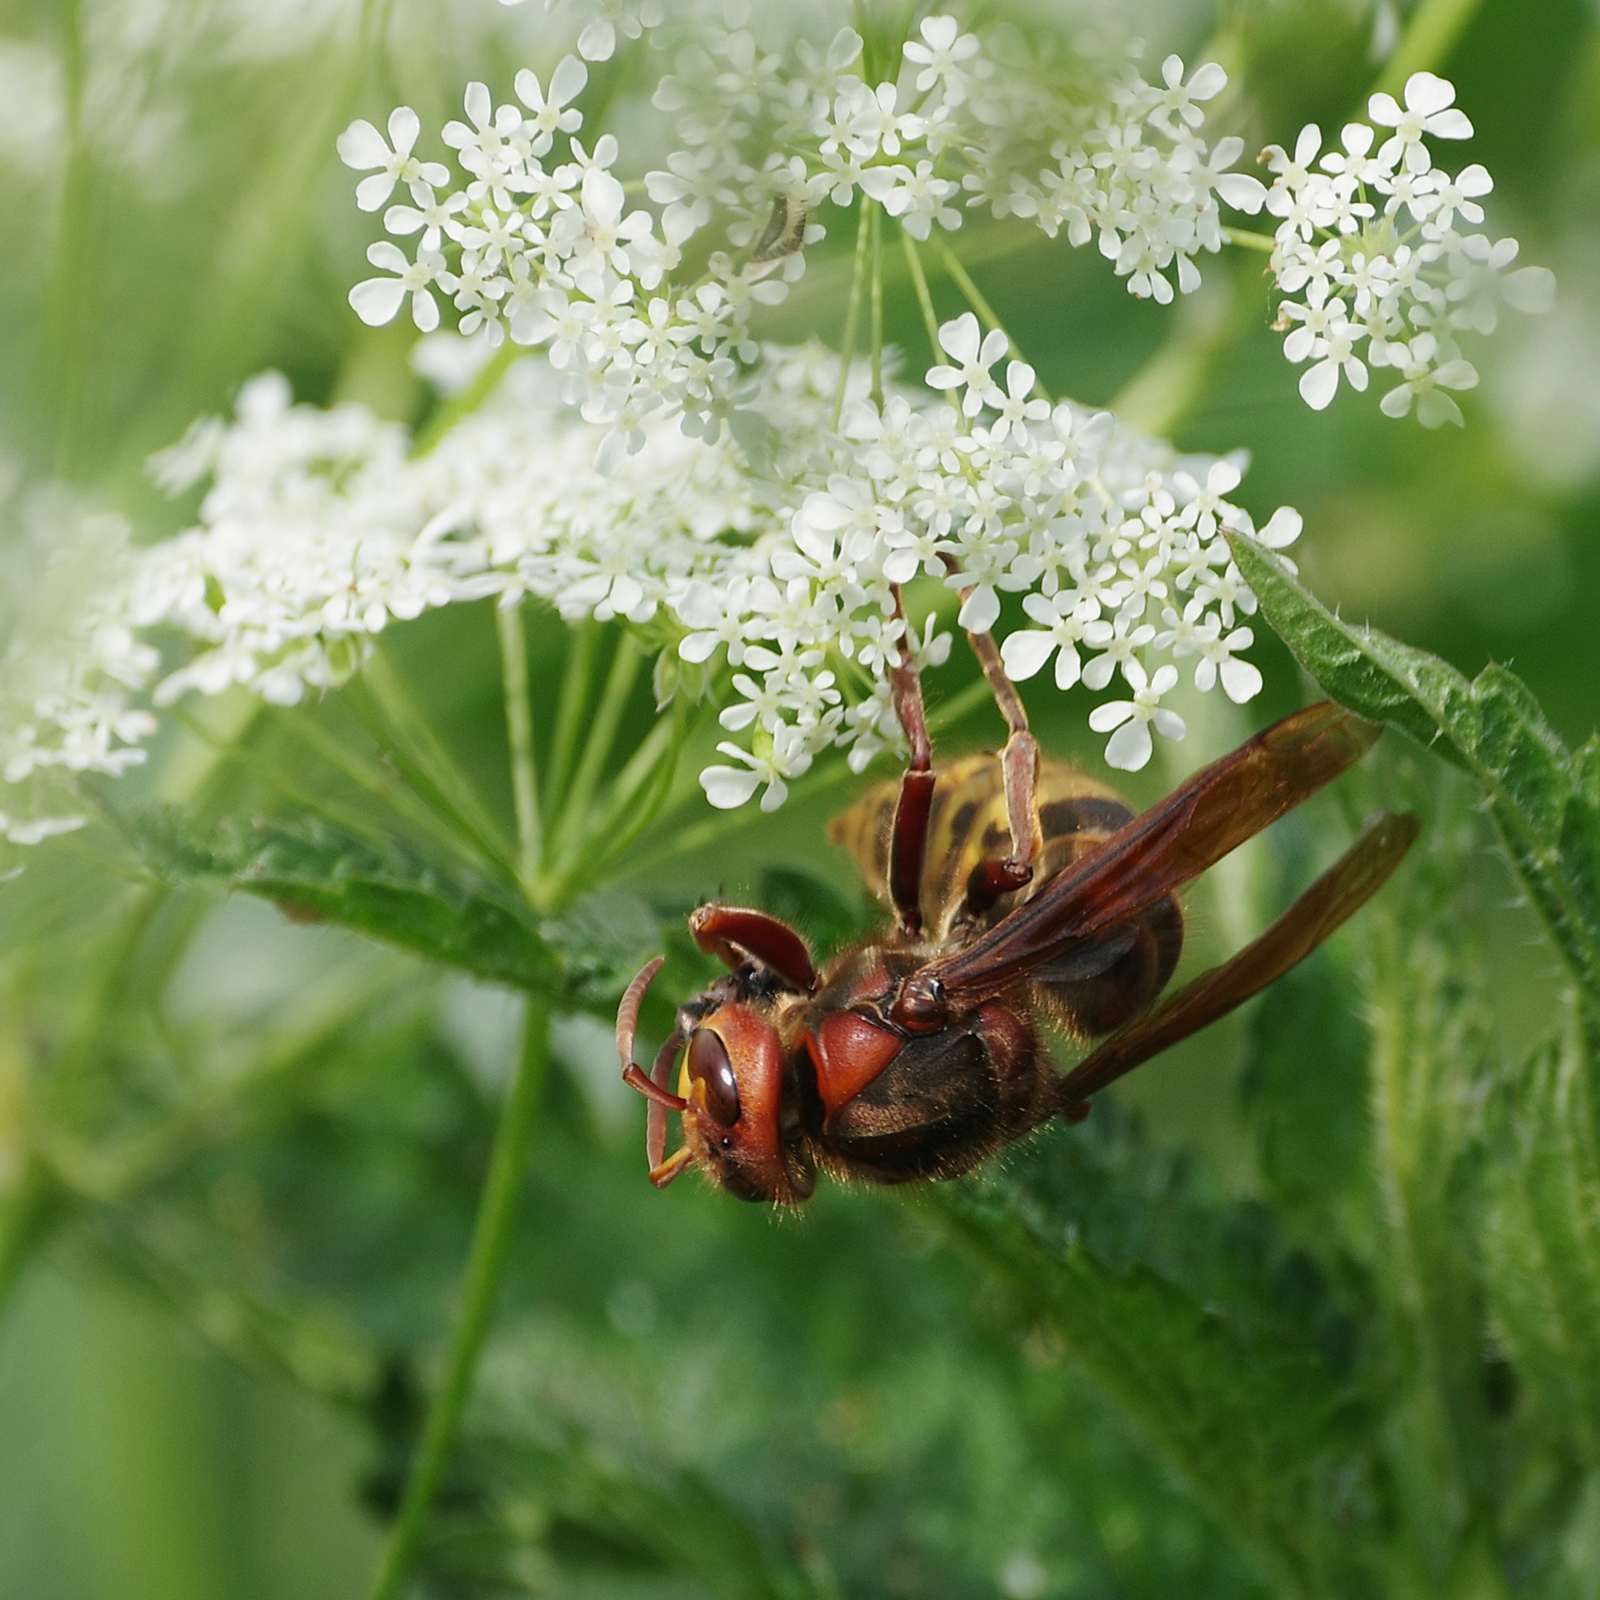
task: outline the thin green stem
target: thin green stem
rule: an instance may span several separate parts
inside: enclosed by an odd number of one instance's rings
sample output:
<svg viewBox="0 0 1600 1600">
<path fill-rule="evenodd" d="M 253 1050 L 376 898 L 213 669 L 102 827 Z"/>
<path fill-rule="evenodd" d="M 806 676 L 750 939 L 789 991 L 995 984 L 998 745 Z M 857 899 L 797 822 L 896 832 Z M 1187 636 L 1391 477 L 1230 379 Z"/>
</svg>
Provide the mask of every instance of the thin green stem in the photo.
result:
<svg viewBox="0 0 1600 1600">
<path fill-rule="evenodd" d="M 381 649 L 374 651 L 361 673 L 344 687 L 344 699 L 378 744 L 386 751 L 421 800 L 445 820 L 485 860 L 517 881 L 517 875 L 498 822 L 467 779 L 456 759 L 435 733 L 405 683 Z"/>
<path fill-rule="evenodd" d="M 274 724 L 299 740 L 347 780 L 379 802 L 473 861 L 479 859 L 476 849 L 465 849 L 458 829 L 444 822 L 433 808 L 424 803 L 393 769 L 387 769 L 361 756 L 346 741 L 321 725 L 316 716 L 305 714 L 305 708 L 298 708 L 296 714 L 280 714 Z"/>
<path fill-rule="evenodd" d="M 832 416 L 832 426 L 837 431 L 844 406 L 858 326 L 871 230 L 868 212 L 872 204 L 863 193 L 859 198 L 853 268 L 841 349 L 841 363 Z"/>
<path fill-rule="evenodd" d="M 683 696 L 675 701 L 670 719 L 663 718 L 619 780 L 601 823 L 592 832 L 589 844 L 566 875 L 563 887 L 584 886 L 602 876 L 603 870 L 622 855 L 653 821 L 670 794 L 687 731 Z M 653 759 L 635 775 L 632 770 L 648 749 Z M 668 736 L 651 748 L 657 732 Z"/>
<path fill-rule="evenodd" d="M 573 628 L 562 679 L 545 794 L 546 810 L 552 816 L 559 815 L 576 756 L 578 739 L 591 690 L 600 626 L 591 619 L 586 619 Z"/>
<path fill-rule="evenodd" d="M 373 819 L 322 795 L 315 794 L 292 782 L 285 762 L 275 760 L 242 742 L 217 735 L 183 707 L 172 707 L 168 714 L 195 739 L 217 752 L 220 758 L 251 774 L 272 792 L 304 811 L 359 835 L 373 832 Z M 375 785 L 367 791 L 460 849 L 459 834 L 453 829 L 447 828 L 430 809 L 417 803 L 414 814 L 395 802 L 400 796 L 415 802 L 415 795 L 397 784 L 386 795 Z M 302 717 L 284 717 L 280 725 L 301 732 L 298 724 L 306 719 Z M 339 769 L 344 776 L 350 776 L 341 764 Z"/>
<path fill-rule="evenodd" d="M 520 1055 L 499 1120 L 473 1233 L 457 1315 L 448 1346 L 442 1382 L 430 1406 L 390 1538 L 368 1592 L 368 1600 L 393 1600 L 406 1576 L 424 1531 L 427 1515 L 446 1466 L 463 1407 L 469 1396 L 497 1297 L 508 1248 L 547 1057 L 550 1000 L 545 995 L 529 993 Z"/>
<path fill-rule="evenodd" d="M 518 874 L 525 892 L 531 893 L 538 876 L 543 848 L 528 680 L 527 653 L 522 616 L 521 597 L 514 604 L 495 607 L 502 660 L 502 673 L 518 850 Z"/>
<path fill-rule="evenodd" d="M 1026 362 L 1026 357 L 959 260 L 942 237 L 936 237 L 934 241 L 942 266 L 959 288 L 969 304 L 986 327 L 1000 332 L 1006 339 L 1008 353 L 1011 359 Z M 1033 393 L 1047 400 L 1051 398 L 1036 376 Z"/>
<path fill-rule="evenodd" d="M 1408 23 L 1400 41 L 1374 86 L 1374 91 L 1399 95 L 1409 77 L 1417 71 L 1435 70 L 1444 65 L 1455 45 L 1480 8 L 1482 0 L 1421 0 Z"/>
<path fill-rule="evenodd" d="M 1222 234 L 1225 241 L 1236 246 L 1270 254 L 1276 247 L 1276 240 L 1271 236 L 1244 229 L 1223 226 Z"/>
<path fill-rule="evenodd" d="M 871 401 L 881 410 L 883 403 L 882 368 L 883 338 L 883 273 L 881 233 L 882 229 L 882 208 L 874 203 L 870 213 L 871 235 L 870 247 L 871 257 L 870 330 L 871 334 Z"/>
<path fill-rule="evenodd" d="M 513 363 L 528 351 L 507 341 L 500 346 L 464 389 L 437 408 L 415 437 L 411 453 L 414 458 L 426 455 L 462 420 L 475 412 L 490 398 Z"/>
<path fill-rule="evenodd" d="M 638 645 L 625 633 L 619 639 L 606 684 L 590 725 L 590 730 L 568 795 L 563 803 L 560 827 L 560 852 L 569 857 L 576 849 L 584 833 L 590 807 L 601 776 L 612 749 L 620 720 L 633 686 L 641 658 Z"/>
<path fill-rule="evenodd" d="M 927 281 L 916 245 L 908 233 L 902 227 L 899 232 L 918 303 L 921 309 L 930 346 L 930 357 L 937 361 L 941 349 L 938 336 L 938 323 Z"/>
</svg>

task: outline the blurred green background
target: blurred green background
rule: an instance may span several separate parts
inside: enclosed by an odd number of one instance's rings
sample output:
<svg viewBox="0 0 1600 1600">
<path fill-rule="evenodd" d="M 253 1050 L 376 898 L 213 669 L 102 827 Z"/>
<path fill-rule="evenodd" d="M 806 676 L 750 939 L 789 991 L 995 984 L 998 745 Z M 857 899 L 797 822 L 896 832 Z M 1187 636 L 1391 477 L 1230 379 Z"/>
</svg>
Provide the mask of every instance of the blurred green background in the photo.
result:
<svg viewBox="0 0 1600 1600">
<path fill-rule="evenodd" d="M 360 1593 L 376 1554 L 446 1318 L 517 1023 L 515 1000 L 332 931 L 292 926 L 268 906 L 129 884 L 127 854 L 103 827 L 50 848 L 1 891 L 0 1179 L 31 1239 L 0 1310 L 0 1596 L 47 1600 L 315 1599 Z M 1027 1325 L 913 1201 L 825 1190 L 802 1220 L 772 1217 L 684 1182 L 663 1197 L 643 1182 L 642 1109 L 620 1088 L 599 1006 L 561 1024 L 510 1273 L 468 1438 L 447 1482 L 425 1569 L 435 1593 L 618 1594 L 1136 1596 L 1258 1593 L 1258 1576 L 1039 1324 Z M 13 550 L 47 550 L 61 502 L 38 489 L 52 479 L 157 538 L 194 509 L 159 499 L 141 462 L 266 366 L 285 371 L 302 401 L 362 400 L 387 416 L 418 421 L 431 401 L 406 364 L 411 329 L 364 330 L 344 304 L 372 230 L 332 149 L 343 124 L 407 101 L 436 129 L 474 76 L 504 92 L 517 65 L 547 72 L 574 35 L 566 15 L 478 0 L 368 6 L 276 0 L 17 0 L 0 7 L 0 462 Z M 1125 407 L 1191 449 L 1253 452 L 1241 500 L 1260 516 L 1286 501 L 1306 514 L 1301 569 L 1321 597 L 1473 672 L 1490 659 L 1512 662 L 1573 745 L 1593 729 L 1600 671 L 1600 129 L 1600 32 L 1582 0 L 1484 0 L 1443 62 L 1478 132 L 1451 160 L 1483 160 L 1497 179 L 1489 223 L 1559 275 L 1557 307 L 1468 351 L 1484 373 L 1463 429 L 1428 434 L 1347 390 L 1319 417 L 1298 402 L 1254 254 L 1208 263 L 1203 294 L 1170 309 L 1131 300 L 1095 252 L 979 224 L 955 244 L 1053 392 Z M 1259 1157 L 1234 1089 L 1247 1029 L 1231 1024 L 1141 1073 L 1095 1121 L 1094 1143 L 1043 1152 L 1105 1202 L 1094 1228 L 1110 1260 L 1165 1260 L 1184 1281 L 1183 1241 L 1254 1227 Z M 1221 116 L 1252 147 L 1356 112 L 1375 75 L 1371 8 L 1338 0 L 1152 9 L 1152 55 L 1220 43 L 1239 89 Z M 709 890 L 791 912 L 824 944 L 860 927 L 868 911 L 820 829 L 850 788 L 842 784 L 651 868 L 627 887 L 670 927 Z M 497 803 L 505 804 L 494 631 L 482 607 L 456 607 L 396 632 L 393 656 Z M 1472 902 L 1502 1037 L 1513 1043 L 1549 1016 L 1552 962 L 1478 837 Z M 1333 802 L 1196 900 L 1191 943 L 1203 953 L 1250 931 L 1318 857 Z M 217 815 L 266 803 L 259 774 L 175 730 L 134 786 Z M 778 341 L 837 336 L 849 229 L 838 228 L 761 332 Z M 1192 739 L 1127 787 L 1146 800 L 1249 730 L 1241 715 L 1195 707 Z M 79 1192 L 29 1198 L 19 1152 L 37 1127 L 59 1131 Z M 1099 763 L 1078 700 L 1031 696 L 1047 749 Z M 1280 1307 L 1335 1349 L 1348 1330 L 1281 1262 Z M 1269 691 L 1250 713 L 1257 726 L 1301 697 L 1287 653 L 1260 637 Z M 886 328 L 917 372 L 927 353 L 906 283 L 890 279 Z M 276 721 L 223 705 L 262 762 L 304 759 Z M 546 618 L 532 632 L 536 681 L 559 676 L 568 631 Z M 662 988 L 687 995 L 701 973 L 679 933 Z M 985 711 L 948 730 L 946 749 L 994 741 L 999 721 Z M 595 74 L 597 94 L 626 91 L 641 67 L 628 55 Z M 971 678 L 957 661 L 935 682 L 935 705 Z M 962 309 L 953 284 L 933 282 L 941 316 Z"/>
</svg>

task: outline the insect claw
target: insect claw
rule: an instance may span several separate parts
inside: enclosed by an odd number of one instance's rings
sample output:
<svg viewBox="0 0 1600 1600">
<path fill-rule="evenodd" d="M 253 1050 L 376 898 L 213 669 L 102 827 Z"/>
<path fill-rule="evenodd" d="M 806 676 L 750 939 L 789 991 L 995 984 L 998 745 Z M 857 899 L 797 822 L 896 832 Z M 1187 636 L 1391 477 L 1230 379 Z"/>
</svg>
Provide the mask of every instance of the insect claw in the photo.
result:
<svg viewBox="0 0 1600 1600">
<path fill-rule="evenodd" d="M 649 1181 L 658 1188 L 665 1188 L 693 1162 L 694 1158 L 693 1152 L 688 1146 L 684 1146 L 674 1153 L 671 1157 L 652 1167 L 649 1172 Z"/>
</svg>

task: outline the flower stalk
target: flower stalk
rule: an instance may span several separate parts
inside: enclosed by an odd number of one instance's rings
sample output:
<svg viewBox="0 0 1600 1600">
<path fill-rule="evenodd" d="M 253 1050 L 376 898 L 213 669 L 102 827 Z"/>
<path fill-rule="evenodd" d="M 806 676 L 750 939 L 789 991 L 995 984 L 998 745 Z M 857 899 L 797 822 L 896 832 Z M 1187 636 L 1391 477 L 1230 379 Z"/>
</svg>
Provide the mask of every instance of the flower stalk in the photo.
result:
<svg viewBox="0 0 1600 1600">
<path fill-rule="evenodd" d="M 398 1594 L 416 1554 L 470 1393 L 501 1283 L 535 1115 L 546 1066 L 551 1008 L 548 995 L 528 994 L 521 1049 L 497 1126 L 489 1166 L 480 1200 L 456 1318 L 446 1352 L 443 1379 L 431 1403 L 390 1536 L 368 1592 L 368 1600 L 391 1600 Z"/>
<path fill-rule="evenodd" d="M 495 609 L 502 660 L 502 673 L 517 839 L 518 876 L 526 896 L 534 898 L 543 849 L 528 681 L 527 654 L 521 598 L 511 604 L 501 604 Z"/>
</svg>

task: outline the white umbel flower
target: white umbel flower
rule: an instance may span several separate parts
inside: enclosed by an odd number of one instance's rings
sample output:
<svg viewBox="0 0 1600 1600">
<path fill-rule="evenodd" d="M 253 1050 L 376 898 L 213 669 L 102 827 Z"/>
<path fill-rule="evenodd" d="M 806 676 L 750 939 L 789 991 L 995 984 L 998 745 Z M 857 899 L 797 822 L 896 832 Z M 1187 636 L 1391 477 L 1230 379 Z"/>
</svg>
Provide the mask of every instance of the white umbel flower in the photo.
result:
<svg viewBox="0 0 1600 1600">
<path fill-rule="evenodd" d="M 1303 399 L 1316 410 L 1332 403 L 1342 377 L 1357 392 L 1367 389 L 1370 369 L 1394 368 L 1403 380 L 1384 394 L 1379 405 L 1387 416 L 1404 416 L 1413 409 L 1428 428 L 1465 420 L 1448 392 L 1474 387 L 1478 375 L 1455 341 L 1460 331 L 1493 332 L 1501 305 L 1540 311 L 1551 302 L 1554 278 L 1541 267 L 1509 270 L 1518 253 L 1517 241 L 1458 232 L 1458 224 L 1477 225 L 1485 215 L 1477 201 L 1493 189 L 1489 173 L 1477 163 L 1454 175 L 1434 166 L 1424 138 L 1469 138 L 1471 123 L 1453 104 L 1455 90 L 1445 79 L 1421 72 L 1406 82 L 1403 107 L 1385 93 L 1372 96 L 1368 110 L 1374 124 L 1395 130 L 1374 152 L 1374 127 L 1354 122 L 1341 131 L 1339 148 L 1322 154 L 1322 133 L 1314 124 L 1302 129 L 1292 154 L 1277 146 L 1264 153 L 1274 177 L 1266 208 L 1279 219 L 1271 265 L 1284 298 L 1277 323 L 1289 361 L 1308 364 L 1298 384 Z"/>
</svg>

